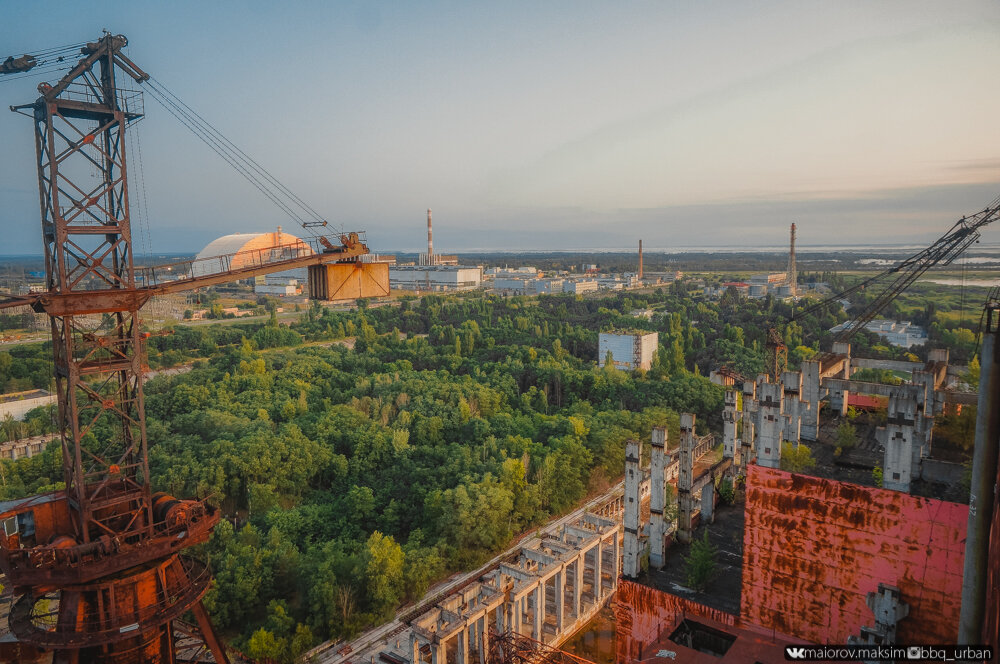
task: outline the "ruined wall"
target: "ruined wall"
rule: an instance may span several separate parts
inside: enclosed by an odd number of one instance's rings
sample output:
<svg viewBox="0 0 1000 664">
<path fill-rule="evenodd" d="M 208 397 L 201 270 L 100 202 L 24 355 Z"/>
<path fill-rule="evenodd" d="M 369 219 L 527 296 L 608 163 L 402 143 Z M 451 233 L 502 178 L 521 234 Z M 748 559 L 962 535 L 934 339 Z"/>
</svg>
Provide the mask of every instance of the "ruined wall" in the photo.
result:
<svg viewBox="0 0 1000 664">
<path fill-rule="evenodd" d="M 955 643 L 957 635 L 968 506 L 912 496 L 904 493 L 789 473 L 752 465 L 748 471 L 741 608 L 741 620 L 818 643 L 845 643 L 848 637 L 875 621 L 865 602 L 867 592 L 876 591 L 880 582 L 899 586 L 904 601 L 911 605 L 910 614 L 899 625 L 898 638 L 901 643 Z"/>
</svg>

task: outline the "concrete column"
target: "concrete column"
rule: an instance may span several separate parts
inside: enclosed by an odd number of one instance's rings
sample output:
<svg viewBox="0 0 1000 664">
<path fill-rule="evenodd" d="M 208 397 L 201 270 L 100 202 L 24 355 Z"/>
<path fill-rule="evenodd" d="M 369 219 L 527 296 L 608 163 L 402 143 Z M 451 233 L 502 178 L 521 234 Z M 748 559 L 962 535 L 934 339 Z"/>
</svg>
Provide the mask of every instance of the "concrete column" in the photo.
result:
<svg viewBox="0 0 1000 664">
<path fill-rule="evenodd" d="M 740 467 L 744 472 L 753 455 L 752 447 L 755 437 L 755 422 L 754 417 L 757 409 L 756 400 L 756 383 L 751 381 L 746 381 L 743 385 L 743 400 L 742 422 L 743 428 L 741 438 Z"/>
<path fill-rule="evenodd" d="M 913 458 L 914 453 L 912 447 L 914 442 L 917 405 L 916 398 L 908 391 L 899 390 L 892 393 L 889 400 L 883 473 L 883 488 L 905 492 L 909 491 L 912 478 Z"/>
<path fill-rule="evenodd" d="M 431 664 L 447 664 L 447 651 L 445 642 L 441 641 L 431 642 Z"/>
<path fill-rule="evenodd" d="M 456 664 L 469 664 L 468 626 L 457 633 Z"/>
<path fill-rule="evenodd" d="M 783 402 L 784 412 L 784 428 L 783 439 L 797 443 L 800 439 L 801 425 L 800 399 L 802 388 L 802 374 L 798 372 L 787 372 L 782 373 Z"/>
<path fill-rule="evenodd" d="M 715 488 L 711 481 L 703 487 L 701 498 L 701 523 L 706 524 L 714 522 Z"/>
<path fill-rule="evenodd" d="M 834 342 L 832 345 L 832 352 L 835 354 L 846 356 L 845 357 L 840 377 L 846 380 L 849 380 L 851 376 L 851 347 L 850 343 L 844 342 Z"/>
<path fill-rule="evenodd" d="M 639 441 L 631 440 L 626 442 L 625 477 L 624 540 L 624 553 L 623 574 L 629 578 L 637 577 L 639 570 L 639 526 L 640 488 L 641 477 L 640 468 L 640 456 L 641 450 Z M 595 598 L 597 595 L 597 584 L 595 584 Z M 600 580 L 598 571 L 596 579 Z M 599 554 L 596 559 L 599 564 Z"/>
<path fill-rule="evenodd" d="M 561 633 L 564 626 L 564 609 L 565 595 L 564 580 L 565 568 L 555 574 L 555 615 L 557 632 Z"/>
<path fill-rule="evenodd" d="M 602 597 L 603 597 L 602 578 L 602 556 L 603 542 L 599 540 L 595 549 L 596 559 L 595 557 L 594 580 L 594 585 L 595 601 L 599 604 Z"/>
<path fill-rule="evenodd" d="M 803 410 L 801 414 L 801 426 L 800 437 L 804 440 L 813 441 L 817 439 L 819 429 L 820 385 L 819 364 L 818 360 L 806 360 L 801 363 L 802 381 L 801 399 L 803 402 Z"/>
<path fill-rule="evenodd" d="M 584 577 L 585 551 L 580 551 L 577 558 L 574 563 L 574 576 L 573 591 L 574 613 L 577 620 L 581 616 L 582 592 L 583 581 Z"/>
<path fill-rule="evenodd" d="M 420 653 L 420 644 L 415 633 L 411 630 L 409 639 L 410 659 L 411 664 L 417 664 L 421 662 Z"/>
<path fill-rule="evenodd" d="M 737 417 L 737 394 L 735 390 L 726 390 L 724 398 L 724 409 L 722 414 L 723 426 L 723 458 L 734 459 L 735 461 L 736 451 Z"/>
<path fill-rule="evenodd" d="M 765 381 L 760 385 L 760 392 L 758 406 L 756 451 L 758 465 L 770 468 L 780 468 L 781 445 L 784 426 L 782 414 L 782 387 L 780 383 L 772 383 Z"/>
<path fill-rule="evenodd" d="M 831 411 L 842 417 L 847 415 L 849 395 L 849 391 L 845 389 L 831 389 L 829 395 L 829 400 Z"/>
<path fill-rule="evenodd" d="M 621 567 L 619 539 L 616 533 L 612 540 L 612 554 L 613 564 L 612 566 L 613 572 L 612 576 L 615 581 L 615 585 L 617 585 L 617 577 L 619 576 Z"/>
<path fill-rule="evenodd" d="M 478 629 L 478 638 L 477 640 L 480 664 L 485 664 L 488 658 L 489 652 L 489 630 L 487 629 L 488 619 L 488 614 L 483 617 Z"/>
<path fill-rule="evenodd" d="M 693 501 L 691 492 L 693 480 L 693 461 L 695 415 L 690 413 L 681 413 L 680 418 L 680 443 L 678 453 L 679 459 L 678 482 L 678 523 L 677 538 L 683 542 L 690 542 L 692 534 Z"/>
<path fill-rule="evenodd" d="M 542 625 L 544 618 L 544 597 L 543 593 L 544 589 L 544 585 L 540 583 L 534 588 L 532 632 L 532 638 L 542 641 Z"/>
<path fill-rule="evenodd" d="M 650 522 L 649 539 L 650 553 L 649 562 L 650 566 L 660 570 L 664 563 L 664 540 L 666 530 L 664 520 L 666 481 L 665 469 L 666 465 L 665 451 L 666 431 L 665 427 L 653 427 L 652 432 L 651 466 Z"/>
</svg>

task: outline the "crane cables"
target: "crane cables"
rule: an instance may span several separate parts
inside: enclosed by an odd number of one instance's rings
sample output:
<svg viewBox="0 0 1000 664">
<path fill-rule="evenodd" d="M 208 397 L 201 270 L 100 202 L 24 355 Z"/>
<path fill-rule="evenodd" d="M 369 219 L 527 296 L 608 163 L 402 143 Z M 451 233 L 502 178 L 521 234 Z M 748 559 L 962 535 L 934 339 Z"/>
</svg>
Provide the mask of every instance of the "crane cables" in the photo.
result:
<svg viewBox="0 0 1000 664">
<path fill-rule="evenodd" d="M 315 237 L 321 236 L 313 228 L 326 226 L 327 222 L 322 216 L 245 152 L 237 146 L 159 81 L 151 77 L 143 84 L 152 97 L 182 124 L 247 180 L 281 210 Z"/>
<path fill-rule="evenodd" d="M 949 230 L 929 246 L 892 267 L 853 286 L 806 308 L 792 316 L 791 320 L 796 320 L 829 304 L 835 299 L 844 297 L 892 275 L 897 275 L 885 285 L 873 301 L 867 305 L 863 313 L 842 330 L 836 340 L 843 341 L 849 338 L 881 312 L 887 304 L 933 266 L 948 266 L 980 237 L 980 229 L 1000 218 L 1000 195 L 981 211 L 959 219 Z"/>
<path fill-rule="evenodd" d="M 18 59 L 27 58 L 34 61 L 29 68 L 23 71 L 0 75 L 0 82 L 36 77 L 67 70 L 76 64 L 77 60 L 76 56 L 81 53 L 80 49 L 84 47 L 85 42 L 71 44 L 22 54 Z"/>
</svg>

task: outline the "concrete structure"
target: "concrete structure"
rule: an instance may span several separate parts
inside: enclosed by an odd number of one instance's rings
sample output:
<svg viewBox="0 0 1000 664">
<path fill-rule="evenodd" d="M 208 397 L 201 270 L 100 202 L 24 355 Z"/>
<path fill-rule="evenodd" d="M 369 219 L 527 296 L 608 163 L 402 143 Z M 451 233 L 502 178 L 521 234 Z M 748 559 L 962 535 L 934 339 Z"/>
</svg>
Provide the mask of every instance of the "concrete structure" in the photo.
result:
<svg viewBox="0 0 1000 664">
<path fill-rule="evenodd" d="M 680 417 L 680 443 L 678 451 L 679 464 L 677 485 L 678 497 L 678 522 L 677 537 L 679 541 L 690 542 L 692 538 L 694 503 L 692 492 L 695 437 L 695 415 L 690 413 L 682 413 Z"/>
<path fill-rule="evenodd" d="M 27 413 L 37 407 L 56 404 L 57 396 L 45 390 L 37 389 L 0 395 L 0 420 L 10 416 L 17 420 L 23 420 Z"/>
<path fill-rule="evenodd" d="M 666 438 L 666 429 L 662 427 L 653 427 L 651 437 L 650 484 L 650 499 L 649 562 L 651 568 L 659 569 L 664 565 L 665 541 L 667 530 L 664 513 L 667 507 L 666 502 L 666 469 L 669 464 L 669 459 L 665 452 Z"/>
<path fill-rule="evenodd" d="M 637 277 L 640 281 L 643 280 L 643 260 L 642 241 L 640 238 L 638 248 L 638 268 Z"/>
<path fill-rule="evenodd" d="M 919 467 L 921 447 L 916 444 L 915 428 L 917 417 L 917 403 L 912 392 L 899 390 L 890 395 L 886 430 L 885 455 L 883 470 L 883 488 L 909 492 L 915 466 Z"/>
<path fill-rule="evenodd" d="M 389 649 L 392 655 L 412 664 L 426 661 L 421 650 L 430 650 L 430 664 L 468 664 L 474 659 L 483 662 L 488 651 L 491 625 L 500 633 L 510 631 L 555 647 L 589 621 L 616 590 L 619 565 L 619 530 L 615 522 L 586 513 L 574 523 L 565 525 L 556 536 L 547 536 L 524 547 L 515 559 L 502 561 L 493 569 L 409 622 L 409 636 L 398 641 L 399 647 Z"/>
<path fill-rule="evenodd" d="M 658 342 L 658 334 L 654 332 L 638 331 L 623 331 L 619 332 L 603 332 L 599 334 L 598 363 L 600 367 L 604 367 L 609 351 L 615 366 L 623 370 L 644 369 L 649 370 Z"/>
<path fill-rule="evenodd" d="M 736 459 L 737 449 L 737 392 L 734 390 L 726 390 L 724 397 L 724 407 L 722 416 L 723 424 L 723 457 L 734 460 L 735 465 L 739 465 Z"/>
<path fill-rule="evenodd" d="M 800 399 L 803 403 L 800 414 L 800 438 L 805 440 L 816 441 L 819 430 L 819 415 L 821 390 L 820 365 L 819 360 L 805 360 L 801 363 L 802 387 L 800 394 Z"/>
<path fill-rule="evenodd" d="M 780 463 L 782 436 L 784 429 L 784 419 L 782 399 L 782 385 L 778 383 L 773 383 L 763 380 L 759 385 L 757 422 L 756 433 L 757 438 L 756 445 L 757 463 L 762 466 L 770 468 L 780 468 Z"/>
<path fill-rule="evenodd" d="M 427 266 L 397 266 L 389 266 L 390 288 L 403 290 L 458 291 L 473 290 L 481 287 L 482 281 L 482 271 L 480 267 L 464 266 L 445 266 L 441 265 Z"/>
<path fill-rule="evenodd" d="M 50 442 L 59 440 L 58 434 L 47 434 L 14 441 L 0 443 L 0 458 L 14 460 L 22 458 L 30 458 L 42 452 Z"/>
<path fill-rule="evenodd" d="M 740 470 L 744 471 L 753 458 L 755 451 L 754 444 L 756 439 L 755 432 L 755 417 L 757 412 L 756 389 L 756 383 L 748 380 L 743 383 L 742 403 L 743 407 L 742 416 L 742 435 L 740 439 Z"/>
<path fill-rule="evenodd" d="M 800 399 L 802 388 L 802 373 L 786 371 L 781 375 L 781 381 L 783 393 L 782 399 L 784 423 L 783 439 L 797 443 L 800 439 L 802 403 Z"/>
<path fill-rule="evenodd" d="M 639 519 L 641 474 L 640 469 L 641 447 L 640 442 L 636 440 L 626 441 L 625 472 L 623 556 L 622 572 L 624 576 L 631 578 L 637 577 L 639 572 Z"/>
</svg>

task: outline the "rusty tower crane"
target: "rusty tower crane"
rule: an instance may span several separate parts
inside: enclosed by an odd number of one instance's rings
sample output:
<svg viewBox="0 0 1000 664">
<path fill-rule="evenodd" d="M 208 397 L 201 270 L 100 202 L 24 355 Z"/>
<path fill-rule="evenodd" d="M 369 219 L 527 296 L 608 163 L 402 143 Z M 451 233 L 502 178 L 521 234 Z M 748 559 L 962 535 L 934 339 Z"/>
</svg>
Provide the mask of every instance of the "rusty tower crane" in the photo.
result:
<svg viewBox="0 0 1000 664">
<path fill-rule="evenodd" d="M 154 294 L 180 291 L 296 267 L 362 269 L 357 259 L 369 250 L 354 232 L 270 249 L 250 257 L 214 257 L 210 265 L 184 264 L 171 271 L 171 281 L 161 281 L 164 270 L 134 266 L 126 155 L 126 130 L 142 116 L 141 96 L 122 84 L 129 80 L 142 84 L 150 77 L 124 55 L 125 36 L 108 34 L 82 48 L 83 57 L 56 85 L 39 84 L 40 97 L 32 103 L 10 108 L 34 120 L 47 291 L 1 302 L 0 308 L 27 304 L 50 317 L 65 489 L 4 504 L 0 519 L 0 566 L 16 595 L 8 620 L 13 635 L 26 647 L 53 652 L 55 664 L 135 662 L 169 664 L 179 661 L 230 661 L 201 602 L 212 578 L 205 564 L 184 552 L 208 539 L 221 514 L 207 502 L 151 493 L 143 394 L 144 352 L 139 310 Z M 193 625 L 178 620 L 189 611 L 196 619 Z"/>
</svg>

